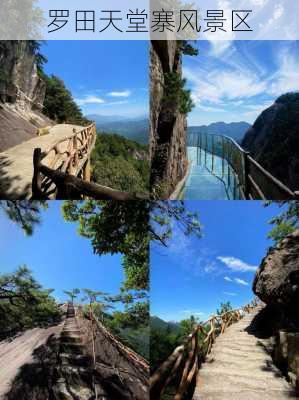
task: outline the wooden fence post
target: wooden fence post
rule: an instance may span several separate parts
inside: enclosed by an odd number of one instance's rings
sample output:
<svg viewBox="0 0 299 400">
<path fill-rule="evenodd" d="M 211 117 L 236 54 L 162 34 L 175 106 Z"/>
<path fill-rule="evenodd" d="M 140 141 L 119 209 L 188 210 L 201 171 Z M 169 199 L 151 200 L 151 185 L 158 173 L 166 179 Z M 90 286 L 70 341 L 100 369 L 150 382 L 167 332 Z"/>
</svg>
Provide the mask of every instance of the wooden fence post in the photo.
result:
<svg viewBox="0 0 299 400">
<path fill-rule="evenodd" d="M 32 198 L 35 199 L 43 199 L 42 191 L 41 189 L 42 179 L 39 168 L 41 160 L 41 156 L 42 152 L 41 153 L 41 148 L 36 148 L 35 150 L 34 148 L 33 160 L 33 164 L 34 172 L 32 182 Z"/>
<path fill-rule="evenodd" d="M 249 178 L 250 170 L 250 165 L 248 157 L 250 154 L 249 152 L 245 152 L 243 153 L 244 161 L 244 191 L 245 199 L 248 200 L 249 200 L 250 190 Z"/>
</svg>

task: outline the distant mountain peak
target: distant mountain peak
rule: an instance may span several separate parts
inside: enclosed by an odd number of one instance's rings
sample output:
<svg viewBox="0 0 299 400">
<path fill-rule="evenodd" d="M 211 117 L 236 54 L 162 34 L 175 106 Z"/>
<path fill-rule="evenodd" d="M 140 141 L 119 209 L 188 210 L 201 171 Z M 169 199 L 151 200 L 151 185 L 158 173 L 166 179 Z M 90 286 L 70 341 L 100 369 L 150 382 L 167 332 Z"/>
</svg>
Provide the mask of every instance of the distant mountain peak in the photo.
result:
<svg viewBox="0 0 299 400">
<path fill-rule="evenodd" d="M 187 129 L 189 133 L 199 132 L 211 134 L 216 134 L 228 136 L 240 143 L 243 139 L 247 131 L 251 126 L 250 124 L 244 121 L 238 122 L 226 123 L 222 121 L 220 122 L 215 122 L 208 125 L 195 126 L 191 126 Z"/>
</svg>

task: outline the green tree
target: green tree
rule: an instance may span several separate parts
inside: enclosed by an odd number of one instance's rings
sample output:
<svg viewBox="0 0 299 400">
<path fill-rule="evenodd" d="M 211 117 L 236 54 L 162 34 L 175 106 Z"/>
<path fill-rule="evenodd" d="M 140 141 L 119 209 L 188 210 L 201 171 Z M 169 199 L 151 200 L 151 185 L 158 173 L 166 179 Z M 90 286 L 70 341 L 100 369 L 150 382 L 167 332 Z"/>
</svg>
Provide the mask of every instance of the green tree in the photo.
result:
<svg viewBox="0 0 299 400">
<path fill-rule="evenodd" d="M 70 91 L 66 87 L 64 83 L 61 79 L 56 76 L 52 75 L 50 77 L 44 74 L 42 77 L 46 84 L 46 94 L 44 104 L 44 108 L 43 113 L 51 119 L 59 123 L 66 123 L 82 125 L 86 125 L 89 121 L 83 116 L 82 112 L 74 100 Z"/>
<path fill-rule="evenodd" d="M 66 221 L 79 222 L 79 234 L 91 240 L 91 243 L 95 254 L 102 255 L 119 253 L 123 255 L 123 262 L 126 278 L 123 286 L 128 290 L 148 290 L 149 282 L 148 276 L 149 272 L 148 267 L 149 235 L 148 236 L 149 216 L 149 203 L 146 201 L 130 201 L 126 202 L 89 200 L 84 202 L 66 201 L 63 206 L 63 214 Z"/>
<path fill-rule="evenodd" d="M 221 315 L 233 310 L 231 303 L 228 301 L 229 302 L 225 302 L 220 304 L 220 309 L 218 310 L 217 308 L 217 315 Z"/>
<path fill-rule="evenodd" d="M 74 299 L 77 298 L 80 293 L 80 289 L 76 288 L 73 289 L 69 291 L 64 291 L 65 294 L 70 297 L 70 300 L 72 304 L 74 303 Z"/>
<path fill-rule="evenodd" d="M 47 203 L 44 201 L 38 201 L 20 200 L 16 201 L 10 200 L 2 200 L 0 203 L 0 207 L 5 213 L 8 217 L 11 220 L 21 227 L 27 235 L 32 235 L 35 226 L 40 223 L 40 217 L 41 211 L 47 209 Z"/>
<path fill-rule="evenodd" d="M 272 239 L 276 243 L 277 243 L 284 238 L 289 234 L 295 231 L 299 226 L 299 201 L 283 201 L 279 202 L 275 202 L 277 204 L 283 209 L 281 213 L 277 216 L 271 219 L 270 224 L 274 226 L 270 232 L 269 231 L 268 237 Z M 265 205 L 268 206 L 274 202 L 267 202 Z"/>
<path fill-rule="evenodd" d="M 190 318 L 180 321 L 180 325 L 182 334 L 184 337 L 189 335 L 189 334 L 193 332 L 196 326 L 200 322 L 192 315 L 191 314 Z"/>
<path fill-rule="evenodd" d="M 9 335 L 11 331 L 16 332 L 20 330 L 27 329 L 37 325 L 52 324 L 59 320 L 61 313 L 54 299 L 51 295 L 53 289 L 44 289 L 34 278 L 30 270 L 25 266 L 20 266 L 14 273 L 4 274 L 0 275 L 0 332 Z"/>
<path fill-rule="evenodd" d="M 99 184 L 123 191 L 146 193 L 149 191 L 149 174 L 150 168 L 148 158 L 148 147 L 127 139 L 118 135 L 102 133 L 97 136 L 96 144 L 91 156 L 92 174 L 92 179 Z"/>
</svg>

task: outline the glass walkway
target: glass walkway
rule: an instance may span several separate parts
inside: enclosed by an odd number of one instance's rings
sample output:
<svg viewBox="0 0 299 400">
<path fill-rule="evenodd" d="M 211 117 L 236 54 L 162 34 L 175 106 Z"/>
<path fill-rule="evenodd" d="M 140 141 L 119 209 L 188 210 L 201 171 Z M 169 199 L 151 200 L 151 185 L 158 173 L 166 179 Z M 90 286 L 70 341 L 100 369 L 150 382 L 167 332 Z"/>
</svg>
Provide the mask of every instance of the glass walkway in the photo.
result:
<svg viewBox="0 0 299 400">
<path fill-rule="evenodd" d="M 188 147 L 188 157 L 190 165 L 190 173 L 180 197 L 182 199 L 216 200 L 223 200 L 240 199 L 241 197 L 239 191 L 236 177 L 234 172 L 226 160 L 220 157 L 204 151 L 197 147 Z"/>
</svg>

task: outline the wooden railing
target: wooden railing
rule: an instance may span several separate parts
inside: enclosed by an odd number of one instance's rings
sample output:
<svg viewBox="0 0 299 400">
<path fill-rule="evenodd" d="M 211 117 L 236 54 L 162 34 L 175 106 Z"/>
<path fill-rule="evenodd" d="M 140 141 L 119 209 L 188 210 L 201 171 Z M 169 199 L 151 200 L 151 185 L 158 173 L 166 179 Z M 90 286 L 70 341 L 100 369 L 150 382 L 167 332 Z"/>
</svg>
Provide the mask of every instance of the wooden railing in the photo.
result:
<svg viewBox="0 0 299 400">
<path fill-rule="evenodd" d="M 194 330 L 185 340 L 182 344 L 175 349 L 172 353 L 153 374 L 150 379 L 150 396 L 151 400 L 159 400 L 168 386 L 172 383 L 173 395 L 173 400 L 181 400 L 189 388 L 192 382 L 196 376 L 200 366 L 204 361 L 206 357 L 210 352 L 216 337 L 224 333 L 227 328 L 233 323 L 239 321 L 245 314 L 254 310 L 258 304 L 255 299 L 251 304 L 245 306 L 240 309 L 229 311 L 221 315 L 216 315 L 211 317 L 207 321 L 195 326 Z"/>
<path fill-rule="evenodd" d="M 60 140 L 43 153 L 39 148 L 34 150 L 33 160 L 34 172 L 32 183 L 32 199 L 75 199 L 80 199 L 84 197 L 107 200 L 126 200 L 145 199 L 147 195 L 119 191 L 105 186 L 90 182 L 90 155 L 96 140 L 96 127 L 94 123 Z"/>
<path fill-rule="evenodd" d="M 237 143 L 232 138 L 222 135 L 217 135 L 202 133 L 192 133 L 188 135 L 187 142 L 188 146 L 196 147 L 198 152 L 197 157 L 197 163 L 206 166 L 209 171 L 223 181 L 227 192 L 231 193 L 232 199 L 265 200 L 288 200 L 299 199 L 299 192 L 293 191 L 268 172 L 256 161 Z M 216 169 L 217 158 L 221 160 L 221 166 Z"/>
</svg>

